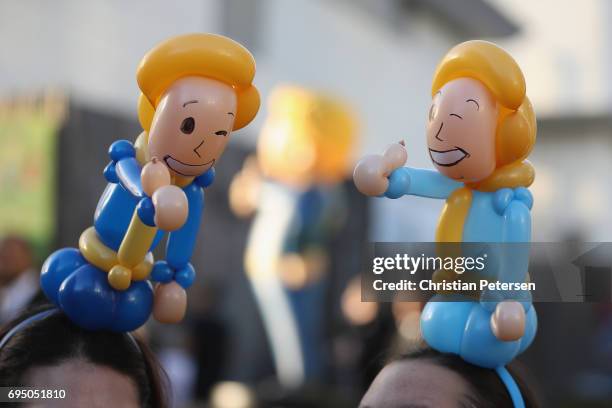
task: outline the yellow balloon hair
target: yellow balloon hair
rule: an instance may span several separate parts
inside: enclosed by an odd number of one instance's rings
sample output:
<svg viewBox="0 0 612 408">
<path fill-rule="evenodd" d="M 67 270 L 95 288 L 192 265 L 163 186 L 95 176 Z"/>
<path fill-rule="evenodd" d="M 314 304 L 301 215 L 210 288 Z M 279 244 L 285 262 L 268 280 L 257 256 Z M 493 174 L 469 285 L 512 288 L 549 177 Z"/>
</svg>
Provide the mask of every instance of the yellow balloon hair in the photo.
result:
<svg viewBox="0 0 612 408">
<path fill-rule="evenodd" d="M 445 84 L 455 79 L 465 77 L 476 79 L 485 85 L 492 93 L 500 105 L 496 141 L 497 168 L 525 159 L 531 151 L 535 143 L 537 129 L 534 110 L 526 94 L 526 85 L 522 71 L 512 56 L 500 47 L 490 42 L 478 40 L 472 40 L 457 45 L 448 52 L 439 64 L 434 75 L 431 91 L 432 96 Z"/>
<path fill-rule="evenodd" d="M 226 37 L 220 35 L 204 33 L 196 33 L 177 36 L 164 41 L 156 46 L 145 55 L 141 61 L 137 70 L 137 81 L 142 92 L 149 104 L 144 103 L 141 97 L 139 101 L 139 118 L 144 130 L 149 130 L 154 110 L 163 94 L 170 85 L 180 78 L 188 76 L 202 76 L 218 80 L 233 87 L 237 96 L 237 110 L 233 129 L 237 130 L 245 126 L 252 121 L 258 111 L 260 103 L 259 94 L 256 88 L 252 83 L 255 73 L 255 60 L 248 50 L 238 43 Z"/>
</svg>

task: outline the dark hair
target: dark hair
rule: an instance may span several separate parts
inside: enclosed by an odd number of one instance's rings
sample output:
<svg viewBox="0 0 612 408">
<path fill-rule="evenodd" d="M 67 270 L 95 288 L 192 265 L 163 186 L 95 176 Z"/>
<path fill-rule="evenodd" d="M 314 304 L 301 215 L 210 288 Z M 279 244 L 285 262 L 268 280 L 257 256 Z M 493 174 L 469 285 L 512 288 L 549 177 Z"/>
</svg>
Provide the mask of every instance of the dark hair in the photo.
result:
<svg viewBox="0 0 612 408">
<path fill-rule="evenodd" d="M 461 401 L 461 407 L 472 408 L 513 408 L 514 406 L 509 393 L 495 370 L 476 366 L 465 361 L 457 355 L 439 352 L 430 348 L 420 348 L 399 356 L 393 361 L 414 360 L 427 361 L 431 363 L 448 369 L 458 374 L 468 383 L 469 391 L 465 397 L 465 401 Z M 520 389 L 526 408 L 537 408 L 541 406 L 534 391 L 530 389 L 511 363 L 507 368 Z"/>
<path fill-rule="evenodd" d="M 167 379 L 163 370 L 150 350 L 142 340 L 128 334 L 105 331 L 88 331 L 73 324 L 64 313 L 59 310 L 43 318 L 32 322 L 13 335 L 5 346 L 0 349 L 0 387 L 23 385 L 28 371 L 34 367 L 53 366 L 72 359 L 78 359 L 108 367 L 131 378 L 138 390 L 140 405 L 147 408 L 164 408 L 168 406 L 167 397 Z M 12 328 L 28 318 L 51 308 L 47 306 L 28 311 L 0 329 L 0 339 L 4 337 Z"/>
</svg>

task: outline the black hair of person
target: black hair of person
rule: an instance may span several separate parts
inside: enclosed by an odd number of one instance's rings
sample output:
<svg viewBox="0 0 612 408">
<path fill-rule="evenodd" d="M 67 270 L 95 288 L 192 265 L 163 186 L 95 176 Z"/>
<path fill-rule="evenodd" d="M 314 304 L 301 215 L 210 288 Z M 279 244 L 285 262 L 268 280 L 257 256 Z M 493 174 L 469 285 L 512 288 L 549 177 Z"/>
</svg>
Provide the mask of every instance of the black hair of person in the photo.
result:
<svg viewBox="0 0 612 408">
<path fill-rule="evenodd" d="M 391 362 L 398 361 L 424 361 L 448 369 L 461 376 L 468 385 L 469 390 L 464 399 L 460 404 L 460 408 L 513 408 L 514 406 L 506 387 L 495 370 L 481 367 L 468 363 L 458 356 L 450 353 L 441 353 L 428 347 L 414 349 L 391 360 Z M 534 391 L 527 386 L 526 382 L 511 363 L 506 367 L 516 382 L 521 392 L 526 408 L 540 408 L 541 404 Z"/>
<path fill-rule="evenodd" d="M 106 331 L 88 331 L 73 324 L 64 313 L 59 311 L 48 313 L 52 308 L 47 305 L 26 312 L 0 329 L 0 339 L 10 336 L 7 342 L 0 349 L 0 387 L 19 386 L 26 386 L 25 381 L 29 371 L 34 368 L 54 366 L 73 359 L 80 360 L 107 367 L 130 378 L 137 388 L 141 407 L 146 408 L 165 408 L 169 406 L 168 383 L 166 375 L 153 354 L 144 342 L 131 334 Z M 28 319 L 32 319 L 11 334 L 11 330 Z M 37 319 L 37 314 L 43 318 Z"/>
</svg>

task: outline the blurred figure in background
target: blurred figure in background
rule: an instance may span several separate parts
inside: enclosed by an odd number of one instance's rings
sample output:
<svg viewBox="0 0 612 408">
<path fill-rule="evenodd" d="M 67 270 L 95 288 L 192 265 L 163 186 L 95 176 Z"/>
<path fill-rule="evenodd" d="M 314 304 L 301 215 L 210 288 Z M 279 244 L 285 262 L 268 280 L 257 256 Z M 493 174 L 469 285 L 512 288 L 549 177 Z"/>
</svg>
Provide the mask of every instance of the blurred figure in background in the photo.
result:
<svg viewBox="0 0 612 408">
<path fill-rule="evenodd" d="M 248 158 L 230 186 L 230 205 L 236 214 L 244 217 L 255 214 L 248 240 L 245 256 L 245 268 L 257 302 L 273 356 L 274 365 L 279 382 L 287 388 L 318 380 L 323 380 L 328 369 L 327 364 L 329 358 L 327 325 L 330 315 L 326 299 L 329 288 L 329 244 L 345 222 L 348 204 L 342 185 L 350 171 L 357 130 L 356 120 L 348 107 L 334 97 L 295 86 L 281 86 L 274 91 L 269 100 L 269 114 L 263 127 L 257 147 L 257 157 Z"/>
<path fill-rule="evenodd" d="M 32 305 L 44 302 L 44 297 L 39 289 L 38 281 L 39 277 L 38 271 L 35 268 L 32 249 L 28 241 L 23 237 L 16 235 L 7 235 L 0 239 L 0 324 L 4 324 Z"/>
</svg>

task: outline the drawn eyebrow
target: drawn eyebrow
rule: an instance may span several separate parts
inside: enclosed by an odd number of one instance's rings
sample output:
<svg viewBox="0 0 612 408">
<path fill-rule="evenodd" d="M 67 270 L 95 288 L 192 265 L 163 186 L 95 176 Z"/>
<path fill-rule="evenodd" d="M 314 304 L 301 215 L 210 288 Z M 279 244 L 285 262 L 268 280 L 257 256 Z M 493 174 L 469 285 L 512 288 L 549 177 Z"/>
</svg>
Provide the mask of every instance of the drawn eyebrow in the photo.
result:
<svg viewBox="0 0 612 408">
<path fill-rule="evenodd" d="M 434 96 L 440 94 L 441 96 L 441 90 L 438 90 Z"/>
<path fill-rule="evenodd" d="M 228 115 L 235 116 L 233 112 L 227 112 Z"/>
<path fill-rule="evenodd" d="M 479 109 L 479 104 L 476 100 L 472 99 L 467 99 L 466 102 L 472 102 L 476 104 L 477 108 L 478 111 Z"/>
<path fill-rule="evenodd" d="M 188 101 L 183 104 L 183 108 L 184 107 L 189 104 L 195 103 L 199 103 L 198 102 L 197 100 L 190 100 L 192 101 Z"/>
</svg>

